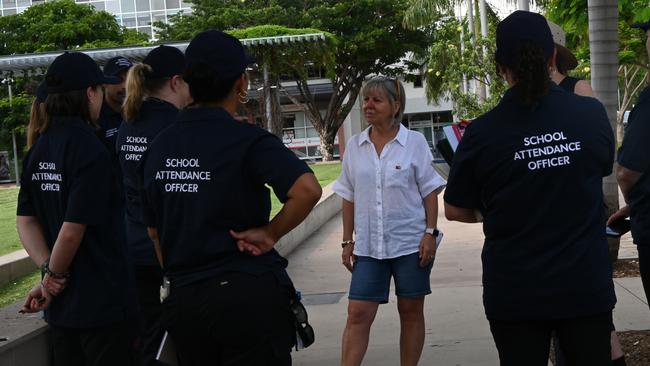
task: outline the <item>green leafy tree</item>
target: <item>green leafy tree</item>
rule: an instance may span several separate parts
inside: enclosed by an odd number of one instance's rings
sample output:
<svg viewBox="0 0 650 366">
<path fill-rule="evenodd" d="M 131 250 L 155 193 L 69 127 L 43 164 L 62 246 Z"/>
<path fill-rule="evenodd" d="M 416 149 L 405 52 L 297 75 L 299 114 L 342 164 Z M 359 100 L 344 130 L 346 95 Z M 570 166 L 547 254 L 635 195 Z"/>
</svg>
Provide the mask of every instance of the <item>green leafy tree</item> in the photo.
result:
<svg viewBox="0 0 650 366">
<path fill-rule="evenodd" d="M 388 66 L 393 65 L 392 73 L 404 73 L 412 64 L 407 62 L 396 65 L 408 52 L 423 53 L 430 41 L 428 29 L 410 30 L 403 26 L 404 13 L 407 8 L 407 0 L 364 0 L 329 1 L 288 0 L 248 1 L 193 0 L 193 14 L 174 17 L 170 25 L 156 24 L 161 29 L 160 38 L 167 40 L 188 39 L 200 31 L 210 28 L 229 30 L 267 24 L 281 25 L 294 28 L 313 28 L 331 33 L 338 40 L 335 55 L 336 63 L 327 71 L 331 77 L 332 93 L 325 111 L 321 111 L 307 84 L 307 80 L 299 73 L 292 74 L 300 92 L 300 102 L 321 138 L 321 153 L 324 160 L 332 160 L 336 134 L 358 98 L 362 83 L 369 74 L 386 73 Z"/>
<path fill-rule="evenodd" d="M 61 50 L 69 50 L 82 48 L 109 47 L 124 45 L 143 44 L 148 42 L 147 35 L 123 28 L 117 22 L 114 16 L 104 11 L 96 12 L 92 6 L 77 4 L 72 0 L 58 0 L 32 6 L 20 14 L 0 17 L 0 55 L 6 55 Z M 0 150 L 11 150 L 11 136 L 15 132 L 19 152 L 23 150 L 25 139 L 25 131 L 33 98 L 34 90 L 39 78 L 38 73 L 27 72 L 23 75 L 4 74 L 3 78 L 12 79 L 13 98 L 10 104 L 6 83 L 0 86 Z"/>
<path fill-rule="evenodd" d="M 147 36 L 121 27 L 117 22 L 114 16 L 104 11 L 95 11 L 93 7 L 89 5 L 76 4 L 73 0 L 59 0 L 32 6 L 20 14 L 10 16 L 0 17 L 0 54 L 28 53 L 57 50 L 66 50 L 85 47 L 108 46 L 116 46 L 131 43 L 140 44 L 148 41 Z"/>
<path fill-rule="evenodd" d="M 645 35 L 641 30 L 630 28 L 633 23 L 647 20 L 650 16 L 650 8 L 646 0 L 619 0 L 618 5 L 618 37 L 619 41 L 618 54 L 619 63 L 618 72 L 619 81 L 618 85 L 619 93 L 616 121 L 618 140 L 622 141 L 624 112 L 629 109 L 643 87 L 646 83 L 648 68 L 648 57 L 645 47 Z M 567 33 L 567 47 L 574 51 L 579 61 L 579 67 L 573 71 L 574 76 L 585 78 L 591 78 L 591 67 L 588 20 L 587 12 L 588 6 L 587 0 L 551 0 L 548 4 L 546 9 L 547 17 L 561 26 Z"/>
</svg>

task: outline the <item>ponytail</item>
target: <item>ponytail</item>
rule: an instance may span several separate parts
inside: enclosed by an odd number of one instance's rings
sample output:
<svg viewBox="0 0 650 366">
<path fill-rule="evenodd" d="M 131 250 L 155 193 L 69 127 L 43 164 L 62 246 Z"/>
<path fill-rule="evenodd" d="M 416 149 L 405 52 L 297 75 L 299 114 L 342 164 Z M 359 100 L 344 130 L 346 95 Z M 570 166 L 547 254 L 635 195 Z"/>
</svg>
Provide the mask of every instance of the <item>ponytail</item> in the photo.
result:
<svg viewBox="0 0 650 366">
<path fill-rule="evenodd" d="M 125 100 L 123 106 L 123 111 L 125 119 L 128 123 L 131 123 L 139 118 L 140 110 L 142 103 L 147 95 L 145 75 L 147 73 L 151 73 L 152 69 L 149 65 L 141 63 L 133 66 L 128 72 L 126 80 L 126 89 L 127 91 Z"/>
<path fill-rule="evenodd" d="M 548 92 L 550 78 L 548 68 L 548 61 L 542 48 L 530 42 L 523 43 L 517 60 L 511 69 L 516 83 L 515 88 L 522 104 L 526 107 L 531 108 L 535 108 L 539 102 Z"/>
</svg>

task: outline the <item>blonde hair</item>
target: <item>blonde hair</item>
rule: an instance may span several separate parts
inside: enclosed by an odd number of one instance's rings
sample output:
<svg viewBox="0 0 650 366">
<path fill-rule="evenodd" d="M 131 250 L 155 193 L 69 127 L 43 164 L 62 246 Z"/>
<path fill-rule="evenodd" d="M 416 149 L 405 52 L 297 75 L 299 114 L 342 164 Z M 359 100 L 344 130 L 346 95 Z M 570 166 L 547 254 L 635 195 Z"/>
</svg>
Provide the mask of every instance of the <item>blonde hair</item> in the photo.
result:
<svg viewBox="0 0 650 366">
<path fill-rule="evenodd" d="M 147 79 L 147 74 L 153 73 L 152 66 L 142 63 L 130 68 L 127 74 L 126 81 L 126 97 L 123 106 L 123 114 L 127 123 L 133 123 L 139 118 L 141 108 L 143 101 L 153 93 L 161 89 L 170 78 L 163 78 Z"/>
<path fill-rule="evenodd" d="M 406 104 L 404 88 L 400 81 L 396 78 L 391 78 L 384 76 L 375 76 L 366 82 L 360 94 L 365 97 L 373 90 L 379 90 L 385 94 L 389 98 L 389 102 L 393 107 L 399 100 L 399 108 L 394 117 L 394 124 L 398 124 L 401 123 L 404 113 L 405 105 Z"/>
</svg>

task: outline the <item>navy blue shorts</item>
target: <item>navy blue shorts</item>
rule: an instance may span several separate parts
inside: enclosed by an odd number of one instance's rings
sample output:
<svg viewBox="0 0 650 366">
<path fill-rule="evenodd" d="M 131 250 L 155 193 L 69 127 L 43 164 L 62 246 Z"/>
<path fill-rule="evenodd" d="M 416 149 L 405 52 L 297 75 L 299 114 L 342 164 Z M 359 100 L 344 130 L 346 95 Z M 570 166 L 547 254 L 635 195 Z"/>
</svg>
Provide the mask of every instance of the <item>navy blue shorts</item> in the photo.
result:
<svg viewBox="0 0 650 366">
<path fill-rule="evenodd" d="M 357 256 L 354 265 L 348 299 L 387 303 L 389 298 L 390 284 L 391 277 L 393 276 L 396 288 L 395 292 L 398 297 L 413 298 L 421 298 L 431 293 L 430 276 L 433 262 L 425 267 L 419 267 L 419 252 L 390 259 L 379 260 L 371 257 Z"/>
</svg>

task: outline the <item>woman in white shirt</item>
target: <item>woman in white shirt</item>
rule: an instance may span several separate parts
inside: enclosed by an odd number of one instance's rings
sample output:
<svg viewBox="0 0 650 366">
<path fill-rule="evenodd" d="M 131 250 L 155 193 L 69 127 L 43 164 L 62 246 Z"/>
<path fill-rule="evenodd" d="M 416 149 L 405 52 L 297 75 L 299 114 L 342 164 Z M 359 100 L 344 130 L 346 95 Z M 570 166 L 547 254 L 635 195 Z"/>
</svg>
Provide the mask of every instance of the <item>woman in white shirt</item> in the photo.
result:
<svg viewBox="0 0 650 366">
<path fill-rule="evenodd" d="M 432 154 L 424 136 L 401 125 L 405 103 L 404 88 L 398 80 L 379 76 L 368 81 L 362 90 L 364 115 L 370 127 L 347 142 L 341 175 L 335 183 L 334 191 L 343 198 L 343 220 L 342 263 L 352 274 L 349 296 L 348 315 L 342 343 L 342 366 L 360 365 L 368 345 L 370 329 L 380 303 L 388 303 L 391 277 L 394 278 L 401 324 L 400 353 L 401 365 L 417 365 L 424 344 L 425 330 L 423 310 L 425 296 L 431 293 L 429 278 L 436 249 L 436 240 L 439 233 L 436 228 L 438 211 L 437 196 L 446 183 L 434 170 Z"/>
</svg>

